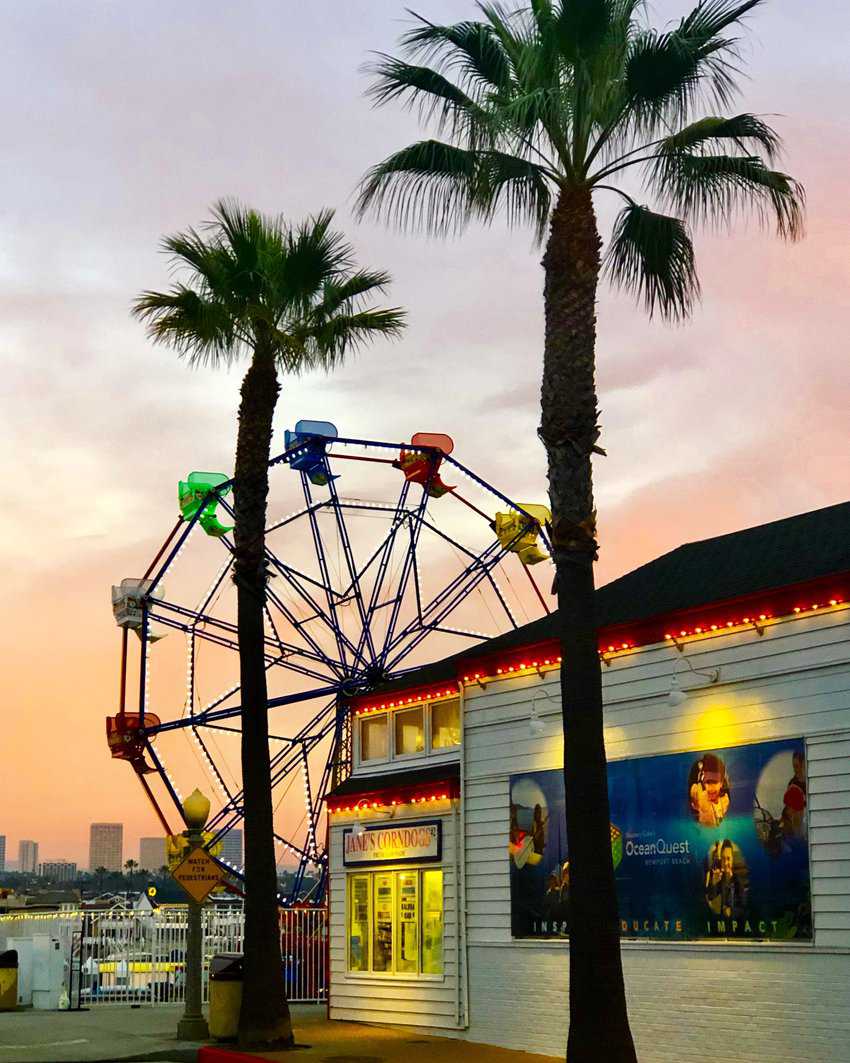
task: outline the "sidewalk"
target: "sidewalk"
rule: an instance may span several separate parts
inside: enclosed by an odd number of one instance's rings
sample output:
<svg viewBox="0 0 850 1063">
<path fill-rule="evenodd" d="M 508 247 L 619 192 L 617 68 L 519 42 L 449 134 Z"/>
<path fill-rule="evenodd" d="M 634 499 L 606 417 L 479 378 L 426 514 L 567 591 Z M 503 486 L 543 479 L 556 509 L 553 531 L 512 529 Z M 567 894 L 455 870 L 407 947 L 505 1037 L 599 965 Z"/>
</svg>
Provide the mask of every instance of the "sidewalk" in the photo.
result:
<svg viewBox="0 0 850 1063">
<path fill-rule="evenodd" d="M 0 1014 L 0 1063 L 128 1063 L 132 1060 L 156 1063 L 197 1063 L 199 1044 L 177 1041 L 175 1033 L 182 1006 L 133 1007 L 123 1006 L 104 1006 L 81 1012 L 47 1012 L 30 1010 Z M 324 1006 L 294 1006 L 292 1010 L 297 1046 L 296 1051 L 253 1055 L 252 1059 L 285 1063 L 313 1060 L 319 1063 L 457 1063 L 562 1063 L 554 1058 L 471 1044 L 455 1039 L 423 1036 L 410 1031 L 339 1022 L 327 1022 Z M 214 1052 L 225 1062 L 226 1055 Z"/>
<path fill-rule="evenodd" d="M 199 1045 L 176 1040 L 176 1027 L 183 1010 L 181 1005 L 152 1007 L 100 1006 L 84 1011 L 38 1011 L 30 1009 L 0 1014 L 0 1063 L 93 1063 L 97 1061 L 117 1061 L 130 1058 L 169 1060 L 175 1063 L 194 1063 Z"/>
</svg>

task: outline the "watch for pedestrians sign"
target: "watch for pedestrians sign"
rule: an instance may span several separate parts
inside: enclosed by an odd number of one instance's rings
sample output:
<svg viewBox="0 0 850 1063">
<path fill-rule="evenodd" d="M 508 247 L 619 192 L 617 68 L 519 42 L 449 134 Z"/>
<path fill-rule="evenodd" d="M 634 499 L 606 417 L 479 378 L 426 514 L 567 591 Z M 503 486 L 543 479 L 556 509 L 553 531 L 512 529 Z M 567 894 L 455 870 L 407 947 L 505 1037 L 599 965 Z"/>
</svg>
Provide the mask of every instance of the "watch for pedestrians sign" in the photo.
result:
<svg viewBox="0 0 850 1063">
<path fill-rule="evenodd" d="M 191 851 L 187 857 L 172 871 L 172 876 L 197 903 L 203 903 L 211 892 L 221 884 L 224 876 L 220 867 L 203 848 L 199 847 Z"/>
</svg>

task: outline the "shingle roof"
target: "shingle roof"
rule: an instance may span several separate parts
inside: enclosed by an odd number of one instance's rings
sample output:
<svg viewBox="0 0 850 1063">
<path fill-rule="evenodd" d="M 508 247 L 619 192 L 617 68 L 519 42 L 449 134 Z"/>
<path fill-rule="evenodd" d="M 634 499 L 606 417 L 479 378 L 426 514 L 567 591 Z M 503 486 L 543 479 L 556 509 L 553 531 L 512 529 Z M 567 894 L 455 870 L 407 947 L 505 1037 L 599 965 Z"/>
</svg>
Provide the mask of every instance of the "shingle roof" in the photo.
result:
<svg viewBox="0 0 850 1063">
<path fill-rule="evenodd" d="M 732 533 L 684 544 L 597 589 L 597 623 L 600 628 L 635 622 L 810 581 L 840 573 L 850 573 L 850 502 L 845 502 Z M 462 658 L 545 642 L 557 637 L 556 616 L 552 614 L 477 646 L 422 668 L 392 683 L 392 688 L 439 681 L 455 674 L 455 666 Z"/>
</svg>

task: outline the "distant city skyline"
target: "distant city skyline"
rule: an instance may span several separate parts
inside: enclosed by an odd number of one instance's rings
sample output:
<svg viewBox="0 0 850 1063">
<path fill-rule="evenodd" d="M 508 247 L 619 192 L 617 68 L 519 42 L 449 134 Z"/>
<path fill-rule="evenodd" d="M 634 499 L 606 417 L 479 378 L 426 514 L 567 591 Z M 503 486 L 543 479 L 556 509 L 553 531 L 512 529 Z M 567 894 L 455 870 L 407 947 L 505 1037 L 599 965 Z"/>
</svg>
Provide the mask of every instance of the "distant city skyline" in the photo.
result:
<svg viewBox="0 0 850 1063">
<path fill-rule="evenodd" d="M 123 871 L 123 823 L 98 822 L 90 824 L 89 859 L 89 870 L 94 871 L 101 867 L 114 871 Z"/>
<path fill-rule="evenodd" d="M 72 881 L 77 878 L 78 872 L 78 865 L 74 862 L 61 859 L 60 860 L 48 861 L 42 862 L 39 866 L 38 873 L 43 877 L 51 880 L 55 882 L 67 882 Z"/>
<path fill-rule="evenodd" d="M 166 842 L 163 836 L 155 837 L 140 837 L 139 842 L 139 856 L 138 860 L 140 869 L 149 871 L 158 872 L 161 867 L 167 865 L 167 859 Z"/>
<path fill-rule="evenodd" d="M 238 869 L 242 868 L 244 862 L 243 855 L 243 830 L 238 828 L 233 828 L 225 833 L 222 839 L 221 859 Z"/>
<path fill-rule="evenodd" d="M 37 869 L 38 863 L 39 843 L 30 839 L 20 839 L 18 849 L 18 870 L 25 873 L 35 873 Z"/>
</svg>

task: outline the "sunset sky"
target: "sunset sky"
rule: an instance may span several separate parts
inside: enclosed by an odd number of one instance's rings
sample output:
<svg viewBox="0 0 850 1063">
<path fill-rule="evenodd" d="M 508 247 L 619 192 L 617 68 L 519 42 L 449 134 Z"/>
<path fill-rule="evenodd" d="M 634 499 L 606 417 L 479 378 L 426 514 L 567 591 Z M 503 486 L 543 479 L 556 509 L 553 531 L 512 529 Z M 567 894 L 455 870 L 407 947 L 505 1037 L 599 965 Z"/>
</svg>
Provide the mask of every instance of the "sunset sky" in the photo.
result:
<svg viewBox="0 0 850 1063">
<path fill-rule="evenodd" d="M 38 840 L 42 857 L 87 860 L 88 826 L 95 819 L 125 823 L 125 857 L 138 858 L 138 837 L 158 831 L 129 768 L 108 758 L 102 720 L 117 709 L 119 635 L 110 612 L 109 585 L 143 570 L 175 518 L 175 482 L 191 468 L 232 469 L 239 372 L 190 371 L 171 352 L 153 346 L 127 311 L 136 292 L 168 283 L 167 263 L 157 248 L 162 235 L 204 220 L 210 202 L 226 194 L 294 220 L 331 205 L 363 263 L 391 271 L 391 301 L 409 310 L 410 326 L 403 341 L 369 349 L 334 375 L 285 381 L 277 418 L 279 430 L 304 416 L 333 419 L 344 434 L 401 440 L 417 429 L 452 433 L 459 457 L 514 497 L 545 500 L 544 460 L 536 435 L 542 332 L 540 255 L 527 232 L 472 227 L 461 239 L 443 242 L 399 234 L 352 217 L 353 189 L 367 166 L 419 136 L 415 117 L 397 108 L 374 112 L 363 96 L 368 52 L 392 50 L 408 19 L 400 0 L 267 0 L 116 3 L 105 0 L 33 0 L 5 8 L 2 84 L 5 194 L 0 219 L 0 348 L 3 358 L 0 440 L 6 460 L 0 596 L 0 745 L 3 774 L 0 827 L 13 860 L 21 837 Z M 676 545 L 845 500 L 850 496 L 848 429 L 850 298 L 850 209 L 846 173 L 850 147 L 850 10 L 834 0 L 774 1 L 755 13 L 744 53 L 748 69 L 740 109 L 769 115 L 786 140 L 785 168 L 805 184 L 808 196 L 807 238 L 791 247 L 743 222 L 732 235 L 700 234 L 697 244 L 704 297 L 691 322 L 675 328 L 649 322 L 628 298 L 603 291 L 600 299 L 598 365 L 605 457 L 595 465 L 602 551 L 597 576 L 602 583 Z M 434 21 L 457 20 L 474 11 L 468 0 L 423 0 L 416 9 Z M 650 4 L 656 25 L 685 12 L 678 0 Z M 617 203 L 599 197 L 600 223 L 607 233 Z"/>
</svg>

